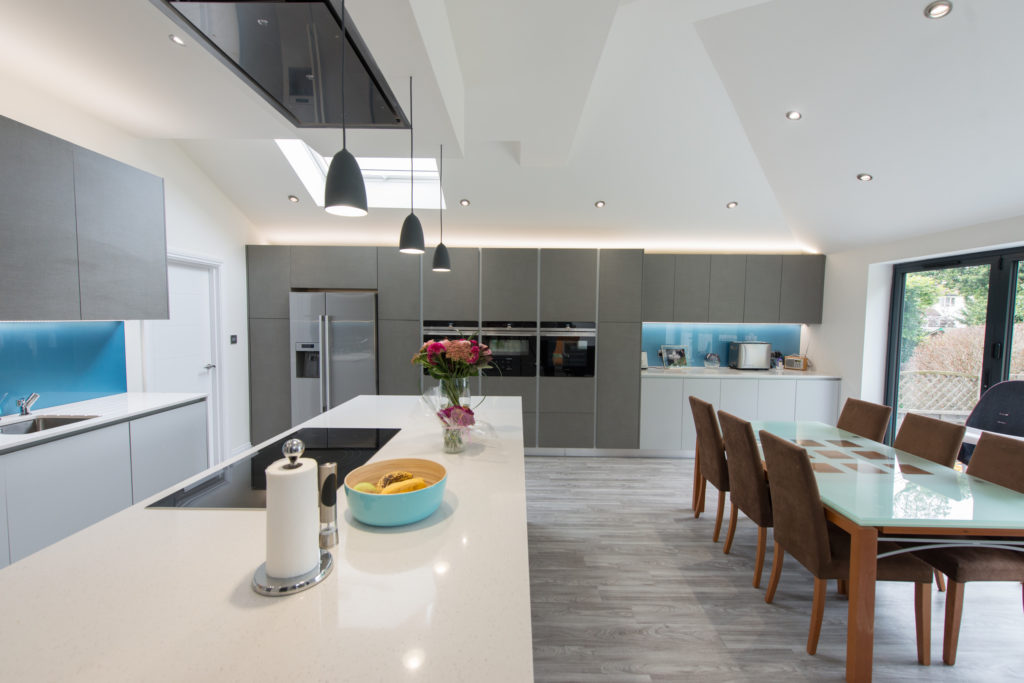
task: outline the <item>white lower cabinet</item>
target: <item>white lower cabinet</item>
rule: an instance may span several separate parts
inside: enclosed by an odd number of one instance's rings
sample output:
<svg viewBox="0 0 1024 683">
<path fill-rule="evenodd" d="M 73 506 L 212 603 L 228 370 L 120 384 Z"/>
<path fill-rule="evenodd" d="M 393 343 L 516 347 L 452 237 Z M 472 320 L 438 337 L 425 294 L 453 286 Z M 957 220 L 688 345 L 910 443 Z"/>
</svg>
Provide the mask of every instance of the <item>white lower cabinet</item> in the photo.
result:
<svg viewBox="0 0 1024 683">
<path fill-rule="evenodd" d="M 797 381 L 795 409 L 795 419 L 799 420 L 823 422 L 829 424 L 835 424 L 838 418 L 840 391 L 840 385 L 838 381 L 815 380 Z"/>
<path fill-rule="evenodd" d="M 773 380 L 759 380 L 757 396 L 757 419 L 771 421 L 793 421 L 795 417 L 796 388 L 797 380 L 788 380 L 777 379 Z"/>
<path fill-rule="evenodd" d="M 207 416 L 206 401 L 193 404 L 132 420 L 130 426 L 132 503 L 138 502 L 178 483 L 208 467 L 207 442 Z"/>
<path fill-rule="evenodd" d="M 682 432 L 683 396 L 678 382 L 667 380 L 650 380 L 642 379 L 641 384 L 641 418 L 639 444 L 640 449 L 663 449 L 678 450 L 682 448 Z"/>
<path fill-rule="evenodd" d="M 6 494 L 9 540 L 11 561 L 16 561 L 131 505 L 131 471 L 128 423 L 121 423 L 53 441 L 0 456 L 5 460 L 7 481 Z"/>
<path fill-rule="evenodd" d="M 0 569 L 10 564 L 10 551 L 7 518 L 7 510 L 6 501 L 2 500 L 0 506 Z M 6 461 L 0 456 L 0 492 L 6 491 Z"/>
<path fill-rule="evenodd" d="M 735 379 L 721 382 L 721 401 L 717 408 L 745 420 L 754 420 L 758 412 L 758 379 Z"/>
<path fill-rule="evenodd" d="M 705 378 L 685 379 L 685 391 L 682 398 L 683 410 L 682 449 L 687 450 L 695 449 L 696 439 L 696 430 L 689 399 L 691 395 L 712 404 L 717 409 L 720 404 L 721 396 L 721 380 Z"/>
</svg>

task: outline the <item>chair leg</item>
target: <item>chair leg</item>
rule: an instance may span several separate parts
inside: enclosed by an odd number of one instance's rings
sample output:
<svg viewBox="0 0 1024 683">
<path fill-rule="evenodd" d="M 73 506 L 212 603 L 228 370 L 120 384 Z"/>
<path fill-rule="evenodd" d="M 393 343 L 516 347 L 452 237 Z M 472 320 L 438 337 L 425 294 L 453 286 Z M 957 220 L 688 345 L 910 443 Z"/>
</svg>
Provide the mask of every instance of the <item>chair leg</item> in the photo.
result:
<svg viewBox="0 0 1024 683">
<path fill-rule="evenodd" d="M 936 587 L 939 592 L 944 592 L 946 589 L 946 583 L 945 578 L 943 574 L 937 570 L 934 570 L 934 575 Z"/>
<path fill-rule="evenodd" d="M 718 491 L 718 501 L 716 519 L 713 534 L 713 542 L 718 542 L 724 516 L 725 501 L 726 495 L 726 491 Z"/>
<path fill-rule="evenodd" d="M 948 665 L 954 665 L 955 661 L 962 613 L 964 584 L 949 579 L 947 586 L 943 651 L 943 662 Z"/>
<path fill-rule="evenodd" d="M 723 554 L 729 554 L 733 541 L 737 523 L 737 519 L 739 510 L 735 504 L 731 502 L 730 513 L 730 520 L 727 532 L 726 540 L 723 549 Z"/>
<path fill-rule="evenodd" d="M 695 446 L 695 452 L 693 476 L 693 489 L 692 508 L 694 511 L 694 517 L 698 519 L 704 508 L 704 498 L 706 481 L 701 474 L 699 452 L 699 441 Z"/>
<path fill-rule="evenodd" d="M 774 597 L 781 574 L 784 556 L 784 551 L 777 541 L 773 548 L 773 557 L 772 568 L 768 586 L 766 591 L 765 600 L 766 603 L 771 603 Z"/>
<path fill-rule="evenodd" d="M 827 580 L 815 577 L 814 582 L 814 589 L 811 618 L 810 626 L 807 644 L 807 652 L 810 656 L 815 654 L 821 628 L 827 588 Z"/>
<path fill-rule="evenodd" d="M 848 580 L 838 579 L 837 582 L 837 594 L 845 596 L 848 595 Z"/>
<path fill-rule="evenodd" d="M 758 540 L 753 581 L 753 587 L 759 588 L 762 574 L 766 550 L 767 532 L 767 527 L 762 527 L 758 526 Z"/>
<path fill-rule="evenodd" d="M 930 665 L 931 638 L 931 582 L 926 583 L 915 583 L 915 618 L 918 660 L 919 664 L 925 666 Z"/>
</svg>

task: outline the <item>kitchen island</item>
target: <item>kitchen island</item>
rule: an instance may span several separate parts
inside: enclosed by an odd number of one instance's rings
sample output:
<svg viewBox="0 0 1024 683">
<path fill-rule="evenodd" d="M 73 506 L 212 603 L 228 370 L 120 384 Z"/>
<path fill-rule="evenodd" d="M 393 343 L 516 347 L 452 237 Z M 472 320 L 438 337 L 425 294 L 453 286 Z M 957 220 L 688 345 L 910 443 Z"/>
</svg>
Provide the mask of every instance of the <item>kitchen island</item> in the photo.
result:
<svg viewBox="0 0 1024 683">
<path fill-rule="evenodd" d="M 145 509 L 167 490 L 0 571 L 0 649 L 4 680 L 175 681 L 187 680 L 528 681 L 533 678 L 521 404 L 518 398 L 490 397 L 477 410 L 484 432 L 459 455 L 443 454 L 439 424 L 416 396 L 361 396 L 303 424 L 312 427 L 396 427 L 402 429 L 372 460 L 408 457 L 432 459 L 446 466 L 449 478 L 442 507 L 421 523 L 387 530 L 365 526 L 348 516 L 343 495 L 339 497 L 340 543 L 332 549 L 336 568 L 323 583 L 303 593 L 281 598 L 260 597 L 250 588 L 253 572 L 265 558 L 265 514 L 264 510 Z"/>
</svg>

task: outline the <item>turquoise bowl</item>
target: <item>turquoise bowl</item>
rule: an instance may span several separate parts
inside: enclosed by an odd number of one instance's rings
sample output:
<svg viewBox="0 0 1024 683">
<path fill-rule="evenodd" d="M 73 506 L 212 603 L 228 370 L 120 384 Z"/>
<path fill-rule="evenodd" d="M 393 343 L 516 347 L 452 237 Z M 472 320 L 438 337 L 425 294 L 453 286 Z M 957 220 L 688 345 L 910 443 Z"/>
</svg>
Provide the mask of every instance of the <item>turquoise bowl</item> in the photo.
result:
<svg viewBox="0 0 1024 683">
<path fill-rule="evenodd" d="M 371 526 L 392 527 L 414 523 L 426 518 L 437 510 L 443 499 L 447 476 L 445 468 L 437 462 L 419 459 L 395 459 L 374 462 L 354 470 L 345 477 L 344 490 L 349 509 L 356 520 Z M 409 472 L 426 480 L 428 487 L 406 493 L 386 494 L 364 493 L 353 488 L 360 482 L 375 483 L 382 475 L 396 470 Z"/>
</svg>

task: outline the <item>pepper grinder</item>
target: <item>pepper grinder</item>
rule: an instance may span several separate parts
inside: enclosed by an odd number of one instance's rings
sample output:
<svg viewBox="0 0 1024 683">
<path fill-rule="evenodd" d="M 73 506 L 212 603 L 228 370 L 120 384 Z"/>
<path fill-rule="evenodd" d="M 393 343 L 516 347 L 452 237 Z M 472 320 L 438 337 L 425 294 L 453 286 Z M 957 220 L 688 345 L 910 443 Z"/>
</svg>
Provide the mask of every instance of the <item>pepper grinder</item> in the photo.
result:
<svg viewBox="0 0 1024 683">
<path fill-rule="evenodd" d="M 327 549 L 337 545 L 339 538 L 337 522 L 337 464 L 333 462 L 321 463 L 318 468 L 320 519 L 320 529 L 319 544 L 321 549 Z"/>
</svg>

